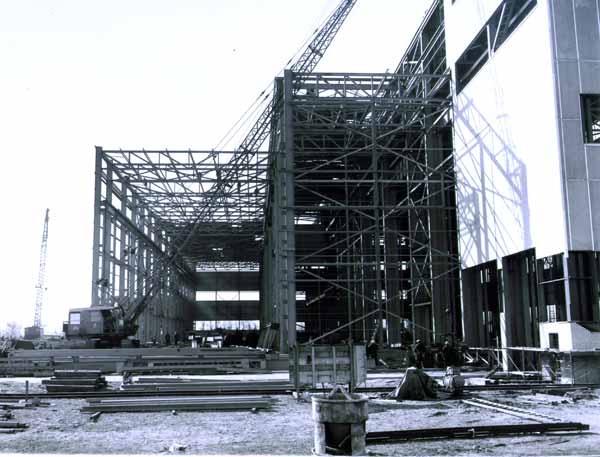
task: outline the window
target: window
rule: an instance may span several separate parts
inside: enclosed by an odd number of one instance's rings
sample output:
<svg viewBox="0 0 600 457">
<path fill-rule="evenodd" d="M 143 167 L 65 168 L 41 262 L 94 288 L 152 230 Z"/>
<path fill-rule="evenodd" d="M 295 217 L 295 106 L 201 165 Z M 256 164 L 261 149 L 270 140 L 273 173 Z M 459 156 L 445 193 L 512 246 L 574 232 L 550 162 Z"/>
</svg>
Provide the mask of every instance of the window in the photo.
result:
<svg viewBox="0 0 600 457">
<path fill-rule="evenodd" d="M 80 323 L 80 313 L 78 312 L 73 312 L 69 314 L 69 322 L 70 324 L 79 325 Z"/>
<path fill-rule="evenodd" d="M 559 349 L 559 337 L 558 333 L 550 333 L 548 334 L 549 340 L 549 347 L 552 349 Z"/>
<path fill-rule="evenodd" d="M 557 309 L 556 305 L 547 305 L 547 321 L 550 322 L 556 322 L 557 320 Z"/>
<path fill-rule="evenodd" d="M 221 301 L 259 301 L 260 297 L 260 291 L 196 291 L 196 301 L 208 301 L 212 302 Z"/>
<path fill-rule="evenodd" d="M 258 330 L 260 326 L 260 320 L 223 320 L 221 321 L 194 321 L 194 330 L 199 331 L 204 331 L 220 329 L 231 330 Z"/>
<path fill-rule="evenodd" d="M 507 39 L 528 14 L 537 5 L 537 0 L 504 0 L 499 6 L 471 43 L 455 63 L 456 93 L 460 93 L 464 88 Z"/>
<path fill-rule="evenodd" d="M 92 311 L 89 313 L 90 319 L 90 321 L 94 323 L 95 322 L 100 323 L 103 321 L 102 317 L 102 313 L 99 311 Z"/>
<path fill-rule="evenodd" d="M 581 102 L 582 116 L 584 140 L 585 143 L 596 143 L 600 144 L 600 94 L 581 94 Z"/>
</svg>

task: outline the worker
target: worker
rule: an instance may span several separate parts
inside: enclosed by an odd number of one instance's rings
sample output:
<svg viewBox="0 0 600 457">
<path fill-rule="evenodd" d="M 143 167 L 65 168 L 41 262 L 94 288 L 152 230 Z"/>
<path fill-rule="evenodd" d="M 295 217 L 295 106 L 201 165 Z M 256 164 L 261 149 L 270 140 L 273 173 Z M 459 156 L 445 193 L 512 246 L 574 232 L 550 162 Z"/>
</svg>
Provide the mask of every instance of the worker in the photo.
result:
<svg viewBox="0 0 600 457">
<path fill-rule="evenodd" d="M 177 332 L 175 332 L 174 335 L 174 345 L 177 346 L 179 341 L 179 337 L 180 338 Z"/>
<path fill-rule="evenodd" d="M 170 345 L 170 334 L 167 332 L 165 335 L 165 345 L 168 346 Z"/>
<path fill-rule="evenodd" d="M 424 343 L 419 339 L 417 339 L 413 348 L 413 351 L 415 360 L 415 364 L 416 368 L 424 368 L 424 361 L 427 349 Z"/>
<path fill-rule="evenodd" d="M 454 348 L 450 343 L 448 340 L 445 340 L 441 350 L 444 363 L 446 367 L 450 367 L 455 365 L 455 352 Z"/>
<path fill-rule="evenodd" d="M 375 365 L 379 367 L 378 350 L 378 345 L 375 339 L 371 339 L 366 348 L 367 356 L 373 358 L 375 361 Z"/>
</svg>

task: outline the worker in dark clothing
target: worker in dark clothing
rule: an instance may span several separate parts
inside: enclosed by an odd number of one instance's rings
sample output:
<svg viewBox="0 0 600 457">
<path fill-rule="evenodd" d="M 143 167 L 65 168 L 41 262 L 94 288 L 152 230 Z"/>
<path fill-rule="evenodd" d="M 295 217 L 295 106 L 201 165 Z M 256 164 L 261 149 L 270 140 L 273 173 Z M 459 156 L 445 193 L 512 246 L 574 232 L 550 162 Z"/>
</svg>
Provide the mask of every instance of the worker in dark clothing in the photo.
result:
<svg viewBox="0 0 600 457">
<path fill-rule="evenodd" d="M 170 345 L 170 334 L 167 332 L 165 335 L 165 345 L 168 346 Z"/>
<path fill-rule="evenodd" d="M 174 345 L 177 346 L 180 338 L 177 332 L 175 332 L 174 335 Z"/>
<path fill-rule="evenodd" d="M 373 339 L 371 339 L 366 348 L 367 357 L 373 358 L 375 361 L 375 365 L 379 367 L 380 363 L 378 357 L 378 346 L 377 342 Z"/>
<path fill-rule="evenodd" d="M 424 368 L 424 362 L 427 349 L 424 343 L 419 339 L 417 339 L 414 346 L 413 351 L 415 360 L 415 364 L 416 368 Z"/>
<path fill-rule="evenodd" d="M 443 345 L 441 350 L 443 358 L 444 363 L 446 367 L 454 366 L 456 362 L 455 352 L 454 348 L 447 339 L 446 341 L 445 339 L 444 345 Z"/>
</svg>

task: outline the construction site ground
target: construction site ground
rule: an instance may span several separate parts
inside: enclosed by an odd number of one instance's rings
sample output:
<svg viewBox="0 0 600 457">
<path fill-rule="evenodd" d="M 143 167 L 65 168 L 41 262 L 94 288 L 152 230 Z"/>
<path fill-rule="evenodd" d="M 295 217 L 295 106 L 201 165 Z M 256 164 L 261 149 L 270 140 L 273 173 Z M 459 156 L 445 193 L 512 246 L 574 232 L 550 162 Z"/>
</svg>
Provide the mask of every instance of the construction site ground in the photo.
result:
<svg viewBox="0 0 600 457">
<path fill-rule="evenodd" d="M 255 412 L 215 412 L 105 413 L 95 422 L 79 410 L 88 402 L 80 399 L 49 399 L 50 406 L 13 410 L 14 420 L 28 424 L 28 429 L 22 433 L 0 435 L 0 453 L 116 454 L 156 454 L 311 455 L 313 446 L 313 424 L 310 397 L 303 396 L 298 400 L 289 395 L 273 397 L 277 400 L 272 409 Z M 488 438 L 415 441 L 366 447 L 371 455 L 591 455 L 600 453 L 600 390 L 591 390 L 582 395 L 543 394 L 526 391 L 482 391 L 472 395 L 513 405 L 563 420 L 590 424 L 590 431 L 581 433 L 560 433 Z M 494 411 L 464 404 L 460 400 L 400 401 L 385 399 L 382 395 L 370 394 L 367 431 L 530 423 L 526 420 Z M 369 374 L 368 386 L 393 386 L 402 375 L 398 373 Z M 0 393 L 24 391 L 25 378 L 5 378 L 0 381 Z M 39 378 L 29 379 L 31 394 L 44 391 Z M 251 379 L 286 379 L 287 372 L 253 377 Z M 111 386 L 117 389 L 121 377 L 108 377 Z M 481 383 L 476 374 L 470 374 L 468 382 Z M 248 378 L 243 376 L 219 377 L 237 379 Z"/>
</svg>

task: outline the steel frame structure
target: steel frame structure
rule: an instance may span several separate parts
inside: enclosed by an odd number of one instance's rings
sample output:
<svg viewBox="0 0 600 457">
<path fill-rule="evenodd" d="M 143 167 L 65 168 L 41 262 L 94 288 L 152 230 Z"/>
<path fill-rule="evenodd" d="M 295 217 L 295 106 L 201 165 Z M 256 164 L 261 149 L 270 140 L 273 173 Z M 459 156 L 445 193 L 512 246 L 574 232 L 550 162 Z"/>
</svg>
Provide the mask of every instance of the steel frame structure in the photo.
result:
<svg viewBox="0 0 600 457">
<path fill-rule="evenodd" d="M 402 344 L 418 338 L 436 342 L 450 334 L 460 336 L 460 309 L 458 293 L 458 261 L 451 128 L 451 104 L 450 79 L 445 62 L 442 2 L 435 2 L 394 74 L 302 73 L 286 72 L 283 78 L 276 81 L 276 91 L 283 100 L 283 106 L 273 121 L 270 148 L 270 184 L 266 214 L 265 247 L 263 262 L 263 325 L 278 324 L 280 329 L 280 348 L 284 351 L 296 344 L 296 329 L 299 322 L 310 340 L 367 340 L 376 334 L 380 344 Z M 298 308 L 297 291 L 305 297 L 303 305 Z"/>
<path fill-rule="evenodd" d="M 233 261 L 239 271 L 253 270 L 260 257 L 264 197 L 266 186 L 266 153 L 254 153 L 244 156 L 236 152 L 237 164 L 232 163 L 233 152 L 217 151 L 108 151 L 98 147 L 96 151 L 96 172 L 92 306 L 121 306 L 126 309 L 133 307 L 153 287 L 151 304 L 139 320 L 138 337 L 146 339 L 157 337 L 160 333 L 190 330 L 194 319 L 196 271 L 216 271 L 225 264 L 229 270 Z"/>
<path fill-rule="evenodd" d="M 275 81 L 268 121 L 269 150 L 259 151 L 264 133 L 249 147 L 241 146 L 235 151 L 161 151 L 97 149 L 92 304 L 131 308 L 146 294 L 154 297 L 139 321 L 139 337 L 148 339 L 164 332 L 191 330 L 199 273 L 210 271 L 255 271 L 260 264 L 261 325 L 279 327 L 279 348 L 285 352 L 296 343 L 296 326 L 304 323 L 305 333 L 313 341 L 340 335 L 351 341 L 366 340 L 376 334 L 380 344 L 402 344 L 418 337 L 435 342 L 449 334 L 460 335 L 460 310 L 458 292 L 458 260 L 454 193 L 455 183 L 452 152 L 450 79 L 445 60 L 442 1 L 435 1 L 394 74 L 309 73 L 294 66 Z M 346 16 L 354 1 L 340 4 Z M 344 19 L 335 17 L 329 20 L 333 25 Z"/>
</svg>

